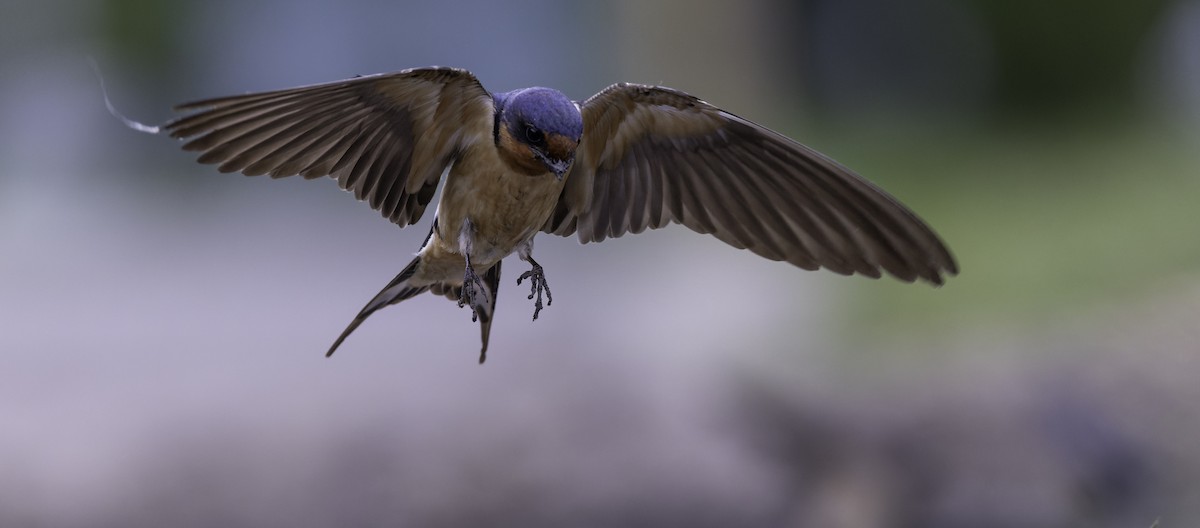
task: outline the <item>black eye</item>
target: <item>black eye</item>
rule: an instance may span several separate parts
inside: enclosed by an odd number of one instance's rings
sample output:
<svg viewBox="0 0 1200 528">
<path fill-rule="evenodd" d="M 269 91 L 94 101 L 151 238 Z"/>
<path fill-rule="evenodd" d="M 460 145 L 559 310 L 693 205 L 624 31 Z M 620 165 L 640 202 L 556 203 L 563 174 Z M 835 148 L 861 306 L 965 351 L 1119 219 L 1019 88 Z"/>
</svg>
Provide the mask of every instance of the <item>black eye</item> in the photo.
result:
<svg viewBox="0 0 1200 528">
<path fill-rule="evenodd" d="M 543 132 L 531 125 L 525 125 L 524 130 L 525 141 L 532 145 L 541 145 L 545 139 Z"/>
</svg>

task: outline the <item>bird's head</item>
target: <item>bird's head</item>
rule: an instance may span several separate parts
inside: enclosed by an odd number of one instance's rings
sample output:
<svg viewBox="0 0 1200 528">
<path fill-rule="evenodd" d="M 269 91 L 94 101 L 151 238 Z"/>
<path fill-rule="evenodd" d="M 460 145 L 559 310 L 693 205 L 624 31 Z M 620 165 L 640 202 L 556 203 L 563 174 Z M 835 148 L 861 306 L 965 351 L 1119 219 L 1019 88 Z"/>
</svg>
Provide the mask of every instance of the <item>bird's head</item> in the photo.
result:
<svg viewBox="0 0 1200 528">
<path fill-rule="evenodd" d="M 497 113 L 495 131 L 495 143 L 511 167 L 530 175 L 538 175 L 552 172 L 560 181 L 572 165 L 583 130 L 582 116 L 577 105 L 559 91 L 547 88 L 535 87 L 497 95 Z"/>
</svg>

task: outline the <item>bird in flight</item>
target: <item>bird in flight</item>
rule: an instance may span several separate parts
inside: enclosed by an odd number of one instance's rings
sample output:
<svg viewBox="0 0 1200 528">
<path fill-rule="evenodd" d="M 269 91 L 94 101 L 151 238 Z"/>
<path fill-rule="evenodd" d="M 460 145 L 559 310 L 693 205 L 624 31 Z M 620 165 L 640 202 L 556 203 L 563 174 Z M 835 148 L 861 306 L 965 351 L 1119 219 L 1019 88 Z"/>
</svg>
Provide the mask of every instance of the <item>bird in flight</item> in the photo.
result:
<svg viewBox="0 0 1200 528">
<path fill-rule="evenodd" d="M 329 177 L 400 227 L 418 222 L 443 179 L 443 188 L 429 234 L 415 258 L 362 309 L 327 351 L 329 357 L 371 313 L 429 291 L 470 307 L 481 328 L 480 364 L 486 357 L 503 259 L 514 253 L 531 266 L 516 281 L 529 280 L 534 319 L 553 300 L 543 267 L 533 257 L 533 240 L 540 231 L 592 243 L 677 223 L 772 260 L 785 261 L 807 270 L 824 268 L 843 275 L 859 274 L 878 279 L 884 271 L 906 283 L 921 279 L 938 286 L 958 269 L 952 255 L 931 228 L 901 203 L 857 174 L 802 144 L 675 89 L 627 83 L 614 84 L 579 104 L 551 88 L 536 87 L 492 94 L 470 71 L 432 66 L 275 91 L 209 99 L 180 105 L 177 110 L 191 113 L 155 128 L 123 118 L 105 98 L 110 110 L 134 129 L 187 140 L 182 148 L 200 153 L 200 163 L 219 164 L 217 170 L 277 178 L 299 175 L 307 179 Z"/>
</svg>

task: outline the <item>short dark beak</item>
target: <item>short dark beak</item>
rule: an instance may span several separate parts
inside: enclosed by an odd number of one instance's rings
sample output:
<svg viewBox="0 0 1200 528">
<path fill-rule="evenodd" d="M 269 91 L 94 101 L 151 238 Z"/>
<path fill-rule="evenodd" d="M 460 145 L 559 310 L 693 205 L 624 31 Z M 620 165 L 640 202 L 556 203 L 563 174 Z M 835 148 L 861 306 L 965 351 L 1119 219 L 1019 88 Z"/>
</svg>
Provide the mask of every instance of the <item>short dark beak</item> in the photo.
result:
<svg viewBox="0 0 1200 528">
<path fill-rule="evenodd" d="M 570 168 L 573 162 L 573 158 L 565 160 L 551 160 L 549 164 L 550 169 L 555 173 L 557 179 L 561 181 L 566 173 Z"/>
<path fill-rule="evenodd" d="M 546 167 L 555 174 L 557 179 L 561 181 L 570 168 L 574 159 L 573 155 L 565 160 L 553 159 L 540 152 L 535 149 L 534 151 Z"/>
</svg>

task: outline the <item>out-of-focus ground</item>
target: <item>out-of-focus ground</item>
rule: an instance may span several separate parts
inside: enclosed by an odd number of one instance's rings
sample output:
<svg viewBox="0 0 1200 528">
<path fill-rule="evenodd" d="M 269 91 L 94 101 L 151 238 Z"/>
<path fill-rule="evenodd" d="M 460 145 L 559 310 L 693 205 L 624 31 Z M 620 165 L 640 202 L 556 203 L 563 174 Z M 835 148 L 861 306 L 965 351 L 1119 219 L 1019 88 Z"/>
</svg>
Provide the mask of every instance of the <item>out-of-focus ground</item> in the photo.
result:
<svg viewBox="0 0 1200 528">
<path fill-rule="evenodd" d="M 425 6 L 402 3 L 57 1 L 0 5 L 0 526 L 238 526 L 419 525 L 956 527 L 1191 526 L 1200 515 L 1200 259 L 1196 206 L 1200 187 L 1200 5 L 1193 1 L 1110 2 L 870 1 L 616 3 L 605 7 L 534 1 L 501 8 L 485 1 Z M 99 57 L 118 105 L 138 120 L 165 121 L 174 102 L 432 64 L 469 67 L 494 91 L 544 83 L 580 99 L 620 80 L 669 84 L 802 140 L 860 171 L 908 204 L 945 236 L 963 270 L 942 289 L 810 272 L 762 259 L 677 227 L 591 246 L 543 235 L 536 246 L 556 297 L 535 324 L 513 261 L 501 292 L 489 363 L 477 367 L 478 331 L 466 311 L 429 295 L 377 313 L 329 360 L 321 354 L 358 309 L 406 263 L 426 233 L 427 223 L 400 231 L 329 182 L 246 178 L 198 165 L 172 141 L 127 130 L 105 113 L 86 55 Z"/>
</svg>

